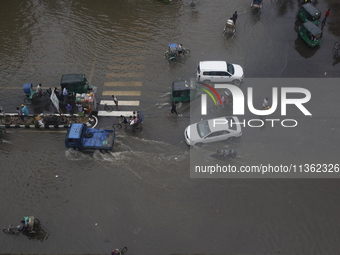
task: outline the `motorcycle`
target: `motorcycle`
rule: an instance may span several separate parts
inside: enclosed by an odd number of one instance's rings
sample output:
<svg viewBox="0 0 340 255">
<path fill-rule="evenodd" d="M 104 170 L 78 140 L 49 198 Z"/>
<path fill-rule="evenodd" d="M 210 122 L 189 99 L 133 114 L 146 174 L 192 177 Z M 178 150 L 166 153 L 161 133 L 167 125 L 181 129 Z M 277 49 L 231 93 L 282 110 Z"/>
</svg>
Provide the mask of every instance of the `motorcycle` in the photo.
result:
<svg viewBox="0 0 340 255">
<path fill-rule="evenodd" d="M 236 150 L 230 149 L 218 149 L 220 150 L 216 150 L 218 151 L 210 156 L 213 158 L 220 159 L 224 159 L 235 158 L 237 153 L 236 154 Z"/>
<path fill-rule="evenodd" d="M 23 224 L 28 223 L 28 226 L 25 230 L 22 225 L 14 226 L 16 225 L 9 225 L 9 227 L 7 228 L 3 228 L 3 232 L 7 234 L 17 234 L 21 233 L 26 234 L 37 234 L 38 228 L 39 230 L 40 221 L 33 216 L 27 216 L 20 222 Z"/>
</svg>

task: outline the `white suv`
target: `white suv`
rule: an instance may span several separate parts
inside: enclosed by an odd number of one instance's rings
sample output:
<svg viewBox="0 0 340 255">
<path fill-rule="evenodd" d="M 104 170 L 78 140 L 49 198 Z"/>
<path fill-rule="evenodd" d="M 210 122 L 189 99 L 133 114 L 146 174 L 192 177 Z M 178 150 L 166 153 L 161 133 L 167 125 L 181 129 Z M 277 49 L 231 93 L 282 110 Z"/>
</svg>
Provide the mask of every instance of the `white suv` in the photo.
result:
<svg viewBox="0 0 340 255">
<path fill-rule="evenodd" d="M 240 65 L 228 63 L 225 61 L 201 61 L 197 68 L 197 80 L 206 83 L 211 83 L 209 82 L 217 83 L 224 82 L 231 83 L 235 85 L 239 85 L 244 78 L 244 74 L 243 69 Z"/>
</svg>

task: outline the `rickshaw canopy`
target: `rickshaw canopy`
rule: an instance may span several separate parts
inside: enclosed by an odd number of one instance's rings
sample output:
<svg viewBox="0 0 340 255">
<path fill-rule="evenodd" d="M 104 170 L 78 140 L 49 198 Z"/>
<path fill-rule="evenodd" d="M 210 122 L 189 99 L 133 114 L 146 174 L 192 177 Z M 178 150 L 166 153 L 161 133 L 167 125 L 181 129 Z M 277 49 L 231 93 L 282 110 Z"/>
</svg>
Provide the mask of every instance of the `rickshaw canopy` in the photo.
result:
<svg viewBox="0 0 340 255">
<path fill-rule="evenodd" d="M 174 52 L 177 51 L 177 44 L 176 43 L 173 43 L 169 44 L 169 47 L 170 51 Z"/>
<path fill-rule="evenodd" d="M 24 92 L 26 95 L 30 95 L 31 93 L 31 89 L 33 86 L 33 84 L 31 83 L 27 83 L 23 84 L 23 88 L 22 86 Z"/>
</svg>

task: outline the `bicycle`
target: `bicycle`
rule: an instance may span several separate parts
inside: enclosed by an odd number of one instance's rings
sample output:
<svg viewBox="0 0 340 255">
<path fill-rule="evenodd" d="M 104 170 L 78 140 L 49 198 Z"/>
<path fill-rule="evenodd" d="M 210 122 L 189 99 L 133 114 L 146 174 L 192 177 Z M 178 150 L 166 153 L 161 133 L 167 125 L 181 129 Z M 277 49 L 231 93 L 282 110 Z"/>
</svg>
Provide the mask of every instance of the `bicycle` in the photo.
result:
<svg viewBox="0 0 340 255">
<path fill-rule="evenodd" d="M 7 234 L 14 234 L 12 235 L 18 234 L 22 231 L 20 231 L 20 226 L 16 226 L 11 225 L 10 224 L 8 228 L 3 228 L 3 232 Z"/>
<path fill-rule="evenodd" d="M 118 123 L 112 125 L 112 128 L 116 131 L 117 131 L 121 130 L 124 125 L 125 127 L 126 128 L 131 127 L 134 132 L 139 133 L 142 131 L 142 127 L 141 122 L 137 122 L 136 124 L 130 125 L 127 121 L 125 123 L 124 119 L 126 120 L 126 118 L 124 117 L 119 117 Z"/>
<path fill-rule="evenodd" d="M 98 103 L 97 104 L 97 109 L 100 110 L 104 110 L 108 112 L 112 112 L 113 111 L 113 107 L 111 106 L 106 105 L 108 104 L 104 104 L 103 106 Z"/>
<path fill-rule="evenodd" d="M 338 51 L 340 49 L 340 45 L 339 42 L 335 42 L 334 45 L 333 49 L 332 50 L 333 55 L 339 56 Z"/>
</svg>

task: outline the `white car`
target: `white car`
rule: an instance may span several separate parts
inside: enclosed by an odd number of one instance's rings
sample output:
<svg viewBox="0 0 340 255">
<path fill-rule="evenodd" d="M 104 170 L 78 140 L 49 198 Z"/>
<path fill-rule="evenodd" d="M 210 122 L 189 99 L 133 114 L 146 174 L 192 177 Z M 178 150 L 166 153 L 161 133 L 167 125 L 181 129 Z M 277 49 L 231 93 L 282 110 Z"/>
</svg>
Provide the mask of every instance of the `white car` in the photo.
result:
<svg viewBox="0 0 340 255">
<path fill-rule="evenodd" d="M 236 117 L 223 117 L 219 118 L 206 120 L 201 121 L 197 123 L 189 125 L 184 131 L 185 141 L 187 144 L 192 146 L 197 145 L 201 145 L 207 143 L 216 142 L 226 140 L 230 138 L 239 137 L 242 135 L 241 127 L 239 123 L 239 119 Z"/>
<path fill-rule="evenodd" d="M 201 61 L 198 66 L 196 76 L 197 74 L 197 80 L 206 83 L 220 83 L 222 82 L 231 83 L 235 85 L 239 85 L 244 78 L 244 74 L 243 69 L 240 65 L 234 64 L 229 63 L 225 61 Z"/>
</svg>

